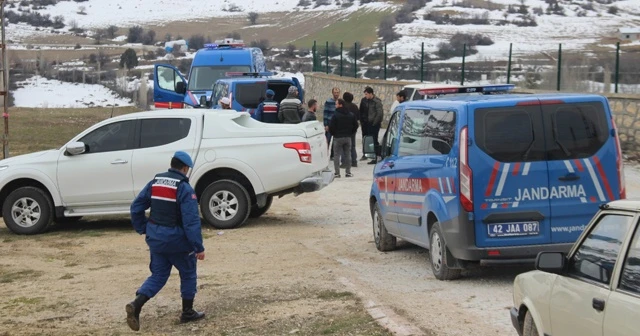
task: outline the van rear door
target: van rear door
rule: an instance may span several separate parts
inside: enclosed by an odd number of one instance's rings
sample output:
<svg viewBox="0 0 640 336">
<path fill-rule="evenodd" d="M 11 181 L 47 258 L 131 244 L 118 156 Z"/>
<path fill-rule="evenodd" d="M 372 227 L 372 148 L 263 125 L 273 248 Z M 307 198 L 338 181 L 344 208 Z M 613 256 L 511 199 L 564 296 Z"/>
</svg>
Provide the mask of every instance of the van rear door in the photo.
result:
<svg viewBox="0 0 640 336">
<path fill-rule="evenodd" d="M 264 79 L 259 81 L 251 82 L 237 82 L 233 83 L 232 94 L 232 108 L 237 111 L 248 112 L 253 115 L 261 101 L 261 98 L 264 98 L 267 88 L 267 83 Z"/>
<path fill-rule="evenodd" d="M 552 243 L 570 243 L 575 241 L 598 210 L 598 205 L 620 198 L 620 184 L 618 179 L 616 138 L 611 117 L 603 101 L 588 101 L 575 97 L 547 103 L 542 106 L 546 136 L 549 171 L 549 196 L 551 211 Z"/>
<path fill-rule="evenodd" d="M 476 245 L 480 247 L 498 247 L 549 243 L 551 239 L 549 199 L 544 196 L 549 188 L 548 166 L 545 157 L 544 131 L 541 111 L 537 98 L 517 104 L 511 101 L 495 102 L 479 102 L 469 106 L 468 131 L 471 140 L 468 150 L 468 160 L 472 175 L 473 211 Z"/>
</svg>

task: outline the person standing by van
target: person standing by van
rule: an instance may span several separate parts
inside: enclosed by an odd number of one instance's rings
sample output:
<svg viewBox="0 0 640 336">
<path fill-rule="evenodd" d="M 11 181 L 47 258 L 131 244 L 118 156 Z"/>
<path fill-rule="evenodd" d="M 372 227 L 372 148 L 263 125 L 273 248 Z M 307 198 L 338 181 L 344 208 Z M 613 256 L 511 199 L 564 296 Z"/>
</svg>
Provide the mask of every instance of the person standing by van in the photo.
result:
<svg viewBox="0 0 640 336">
<path fill-rule="evenodd" d="M 336 108 L 336 102 L 340 96 L 340 89 L 337 87 L 332 87 L 332 97 L 326 100 L 324 104 L 323 115 L 323 119 L 325 127 L 325 134 L 327 141 L 327 145 L 330 146 L 330 159 L 334 158 L 333 150 L 333 146 L 331 144 L 332 135 L 329 130 L 329 123 L 333 116 L 335 112 Z"/>
<path fill-rule="evenodd" d="M 343 99 L 345 102 L 345 108 L 355 116 L 356 120 L 360 120 L 360 112 L 359 108 L 353 101 L 354 97 L 352 93 L 346 91 L 343 95 Z M 351 138 L 351 163 L 352 167 L 357 167 L 357 154 L 355 146 L 356 142 L 356 132 L 354 132 Z M 344 166 L 344 158 L 342 162 Z"/>
<path fill-rule="evenodd" d="M 278 113 L 278 118 L 280 122 L 287 124 L 295 124 L 300 123 L 305 112 L 302 102 L 298 98 L 298 90 L 296 86 L 290 86 L 288 90 L 288 94 L 286 98 L 280 102 L 280 105 Z"/>
<path fill-rule="evenodd" d="M 259 121 L 267 123 L 280 123 L 278 116 L 279 105 L 274 99 L 275 94 L 273 90 L 269 89 L 266 92 L 266 99 L 259 104 L 254 115 L 254 118 Z"/>
<path fill-rule="evenodd" d="M 367 115 L 368 129 L 367 134 L 373 137 L 374 146 L 376 154 L 376 158 L 369 162 L 368 164 L 377 164 L 377 158 L 380 153 L 380 147 L 378 139 L 381 125 L 384 115 L 383 110 L 383 106 L 382 102 L 379 98 L 375 96 L 374 91 L 371 87 L 367 86 L 364 91 L 366 105 Z"/>
<path fill-rule="evenodd" d="M 308 102 L 308 108 L 306 113 L 305 113 L 302 121 L 304 122 L 309 121 L 318 121 L 316 113 L 317 107 L 318 105 L 316 100 L 311 98 Z"/>
<path fill-rule="evenodd" d="M 351 140 L 358 127 L 356 116 L 349 112 L 345 106 L 346 102 L 342 99 L 338 99 L 336 102 L 336 111 L 329 124 L 329 130 L 334 138 L 334 161 L 335 177 L 337 178 L 341 177 L 340 172 L 340 162 L 341 156 L 345 163 L 346 177 L 352 177 L 351 170 Z"/>
</svg>

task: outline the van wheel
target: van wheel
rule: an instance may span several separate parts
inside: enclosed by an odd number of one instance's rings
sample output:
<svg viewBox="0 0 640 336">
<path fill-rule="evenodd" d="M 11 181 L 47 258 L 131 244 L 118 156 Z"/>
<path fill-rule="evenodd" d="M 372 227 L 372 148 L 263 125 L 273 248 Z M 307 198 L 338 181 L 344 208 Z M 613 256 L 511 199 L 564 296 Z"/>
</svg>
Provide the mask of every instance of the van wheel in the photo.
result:
<svg viewBox="0 0 640 336">
<path fill-rule="evenodd" d="M 39 188 L 33 187 L 21 187 L 10 193 L 3 204 L 2 212 L 4 221 L 7 227 L 13 232 L 17 234 L 36 234 L 44 232 L 52 222 L 53 218 L 53 209 L 52 202 L 47 194 Z"/>
<path fill-rule="evenodd" d="M 261 216 L 268 211 L 271 205 L 272 205 L 273 197 L 268 195 L 266 203 L 263 207 L 258 207 L 258 205 L 254 203 L 251 207 L 251 212 L 250 210 L 249 218 L 257 218 Z"/>
<path fill-rule="evenodd" d="M 204 191 L 201 197 L 200 204 L 201 211 L 205 220 L 211 225 L 218 229 L 231 229 L 239 227 L 245 223 L 250 213 L 250 198 L 248 193 L 244 187 L 239 183 L 233 180 L 220 180 L 210 184 Z"/>
<path fill-rule="evenodd" d="M 376 248 L 380 251 L 384 252 L 395 250 L 397 241 L 396 237 L 391 235 L 387 232 L 381 212 L 377 203 L 376 203 L 374 208 L 374 212 L 372 217 L 373 223 L 373 232 Z"/>
<path fill-rule="evenodd" d="M 523 336 L 539 336 L 539 334 L 537 330 L 537 328 L 530 312 L 531 311 L 527 311 L 524 322 L 523 329 Z"/>
<path fill-rule="evenodd" d="M 461 269 L 452 269 L 448 268 L 445 261 L 447 248 L 445 243 L 439 223 L 435 222 L 432 227 L 430 235 L 430 239 L 429 254 L 432 271 L 435 277 L 440 280 L 452 280 L 460 278 L 461 274 Z"/>
</svg>

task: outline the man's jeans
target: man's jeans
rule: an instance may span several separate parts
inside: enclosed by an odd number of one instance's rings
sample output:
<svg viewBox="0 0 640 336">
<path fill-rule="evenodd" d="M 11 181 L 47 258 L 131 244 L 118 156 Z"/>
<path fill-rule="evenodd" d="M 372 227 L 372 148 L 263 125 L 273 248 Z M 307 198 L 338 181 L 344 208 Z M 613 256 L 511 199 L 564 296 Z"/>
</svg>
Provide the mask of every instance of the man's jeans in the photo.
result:
<svg viewBox="0 0 640 336">
<path fill-rule="evenodd" d="M 340 174 L 340 158 L 342 157 L 344 161 L 346 167 L 345 169 L 347 174 L 351 174 L 351 160 L 352 154 L 350 153 L 352 146 L 351 141 L 351 137 L 342 137 L 338 138 L 334 137 L 333 139 L 334 147 L 334 166 L 336 174 Z"/>
</svg>

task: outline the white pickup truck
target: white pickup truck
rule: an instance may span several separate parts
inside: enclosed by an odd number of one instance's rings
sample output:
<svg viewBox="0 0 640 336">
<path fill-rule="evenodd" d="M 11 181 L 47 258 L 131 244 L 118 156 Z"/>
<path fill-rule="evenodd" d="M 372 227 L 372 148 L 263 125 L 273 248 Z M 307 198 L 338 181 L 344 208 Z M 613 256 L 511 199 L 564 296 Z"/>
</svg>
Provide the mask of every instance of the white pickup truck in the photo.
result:
<svg viewBox="0 0 640 336">
<path fill-rule="evenodd" d="M 132 201 L 142 189 L 156 174 L 167 170 L 173 153 L 179 149 L 188 153 L 193 157 L 194 167 L 189 173 L 190 183 L 195 188 L 204 220 L 216 228 L 227 229 L 239 227 L 250 217 L 259 217 L 267 211 L 274 197 L 320 190 L 333 181 L 333 175 L 330 170 L 323 124 L 315 121 L 291 125 L 261 123 L 251 118 L 248 113 L 229 110 L 173 109 L 129 114 L 108 119 L 98 123 L 79 134 L 61 148 L 18 156 L 0 161 L 0 199 L 3 219 L 8 228 L 18 234 L 35 234 L 45 231 L 52 222 L 74 221 L 86 216 L 128 214 Z"/>
</svg>

